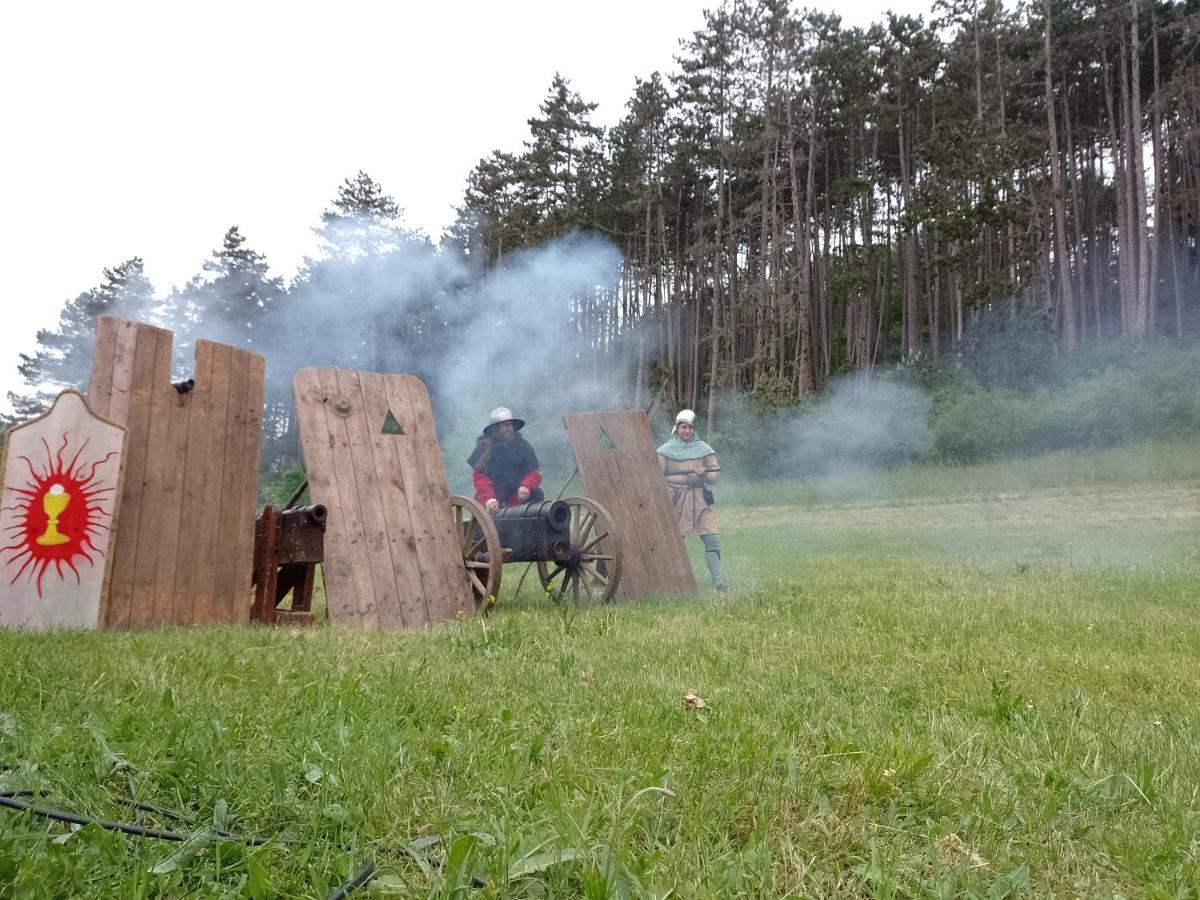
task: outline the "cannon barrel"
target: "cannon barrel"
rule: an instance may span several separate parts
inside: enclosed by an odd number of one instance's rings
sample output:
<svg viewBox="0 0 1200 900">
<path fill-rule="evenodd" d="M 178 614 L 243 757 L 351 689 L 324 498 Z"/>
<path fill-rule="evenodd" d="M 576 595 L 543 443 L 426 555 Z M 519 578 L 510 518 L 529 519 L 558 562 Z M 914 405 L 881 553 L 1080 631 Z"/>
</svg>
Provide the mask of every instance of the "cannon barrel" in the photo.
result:
<svg viewBox="0 0 1200 900">
<path fill-rule="evenodd" d="M 280 512 L 281 519 L 286 523 L 300 522 L 315 527 L 324 533 L 328 513 L 327 509 L 322 503 L 303 507 L 285 509 Z"/>
<path fill-rule="evenodd" d="M 324 538 L 327 520 L 327 508 L 322 504 L 276 511 L 272 514 L 276 531 L 275 552 L 280 563 L 319 563 L 323 561 Z"/>
<path fill-rule="evenodd" d="M 569 541 L 571 513 L 570 505 L 561 501 L 536 501 L 499 509 L 491 515 L 500 539 L 501 546 L 511 551 L 511 561 L 531 561 L 553 559 Z"/>
<path fill-rule="evenodd" d="M 549 527 L 559 532 L 568 531 L 571 513 L 569 505 L 562 501 L 535 501 L 503 508 L 493 513 L 491 518 L 498 523 L 502 521 L 544 520 Z"/>
</svg>

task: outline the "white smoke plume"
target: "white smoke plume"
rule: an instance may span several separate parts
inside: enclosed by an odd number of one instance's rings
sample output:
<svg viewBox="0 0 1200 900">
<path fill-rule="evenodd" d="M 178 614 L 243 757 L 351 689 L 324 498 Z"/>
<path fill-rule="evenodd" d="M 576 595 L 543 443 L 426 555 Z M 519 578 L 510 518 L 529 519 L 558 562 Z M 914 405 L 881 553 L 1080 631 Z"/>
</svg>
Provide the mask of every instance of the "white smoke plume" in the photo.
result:
<svg viewBox="0 0 1200 900">
<path fill-rule="evenodd" d="M 480 270 L 454 248 L 437 249 L 429 242 L 391 232 L 391 241 L 362 251 L 363 241 L 376 237 L 356 229 L 328 247 L 326 257 L 309 261 L 285 296 L 250 329 L 241 322 L 223 321 L 198 308 L 196 336 L 250 348 L 266 357 L 267 402 L 285 410 L 292 404 L 291 381 L 297 369 L 315 365 L 418 375 L 429 388 L 452 486 L 462 491 L 470 482 L 465 460 L 491 409 L 504 404 L 528 422 L 526 433 L 548 469 L 569 475 L 573 462 L 561 420 L 568 411 L 621 408 L 632 402 L 632 390 L 622 365 L 611 365 L 624 338 L 613 310 L 621 258 L 616 248 L 605 240 L 576 233 L 532 249 L 508 253 L 496 268 Z M 180 377 L 191 375 L 191 345 L 178 333 Z M 273 436 L 265 434 L 265 450 Z"/>
</svg>

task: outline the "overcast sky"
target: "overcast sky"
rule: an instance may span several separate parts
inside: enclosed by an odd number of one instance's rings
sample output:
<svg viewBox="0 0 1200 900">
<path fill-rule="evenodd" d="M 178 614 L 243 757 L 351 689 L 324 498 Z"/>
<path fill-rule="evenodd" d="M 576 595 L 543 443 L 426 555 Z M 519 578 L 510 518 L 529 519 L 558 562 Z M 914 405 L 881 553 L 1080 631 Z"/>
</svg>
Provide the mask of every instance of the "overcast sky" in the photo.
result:
<svg viewBox="0 0 1200 900">
<path fill-rule="evenodd" d="M 406 209 L 406 222 L 435 238 L 450 221 L 470 168 L 492 149 L 518 150 L 556 70 L 587 100 L 599 103 L 594 121 L 607 126 L 619 119 L 637 76 L 673 71 L 679 40 L 697 30 L 717 0 L 616 0 L 589 4 L 547 0 L 424 3 L 211 1 L 187 3 L 108 1 L 7 4 L 0 32 L 0 121 L 6 136 L 0 174 L 3 326 L 0 330 L 0 397 L 20 385 L 16 354 L 33 349 L 36 329 L 53 326 L 64 301 L 101 281 L 102 269 L 139 254 L 160 294 L 190 278 L 234 223 L 280 275 L 290 275 L 314 245 L 311 230 L 343 179 L 365 169 Z M 847 24 L 867 25 L 888 9 L 925 14 L 928 2 L 867 0 L 841 12 Z M 807 5 L 833 10 L 843 4 L 818 1 Z"/>
</svg>

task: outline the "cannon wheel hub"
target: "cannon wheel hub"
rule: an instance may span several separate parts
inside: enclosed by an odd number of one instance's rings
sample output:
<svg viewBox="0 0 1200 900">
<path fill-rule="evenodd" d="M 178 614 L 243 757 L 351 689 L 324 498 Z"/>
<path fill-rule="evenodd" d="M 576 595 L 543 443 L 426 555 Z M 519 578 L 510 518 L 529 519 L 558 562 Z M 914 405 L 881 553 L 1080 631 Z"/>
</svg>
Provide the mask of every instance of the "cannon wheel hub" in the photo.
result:
<svg viewBox="0 0 1200 900">
<path fill-rule="evenodd" d="M 556 602 L 568 598 L 577 603 L 606 603 L 611 601 L 618 587 L 621 571 L 621 557 L 618 539 L 611 516 L 602 505 L 586 498 L 570 498 L 563 501 L 571 508 L 569 547 L 563 559 L 537 562 L 538 572 L 543 588 Z"/>
</svg>

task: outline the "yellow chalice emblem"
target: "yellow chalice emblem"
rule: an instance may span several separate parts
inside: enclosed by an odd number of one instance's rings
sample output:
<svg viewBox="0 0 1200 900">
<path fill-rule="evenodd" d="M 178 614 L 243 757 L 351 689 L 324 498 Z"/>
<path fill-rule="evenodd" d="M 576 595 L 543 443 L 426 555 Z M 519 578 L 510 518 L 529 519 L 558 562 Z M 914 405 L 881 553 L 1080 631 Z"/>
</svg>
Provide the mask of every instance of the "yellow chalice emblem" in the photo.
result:
<svg viewBox="0 0 1200 900">
<path fill-rule="evenodd" d="M 59 545 L 69 542 L 70 538 L 60 533 L 57 526 L 59 518 L 71 500 L 71 495 L 67 493 L 61 484 L 53 484 L 43 498 L 43 508 L 48 517 L 48 522 L 45 532 L 36 539 L 36 543 L 44 546 Z"/>
</svg>

